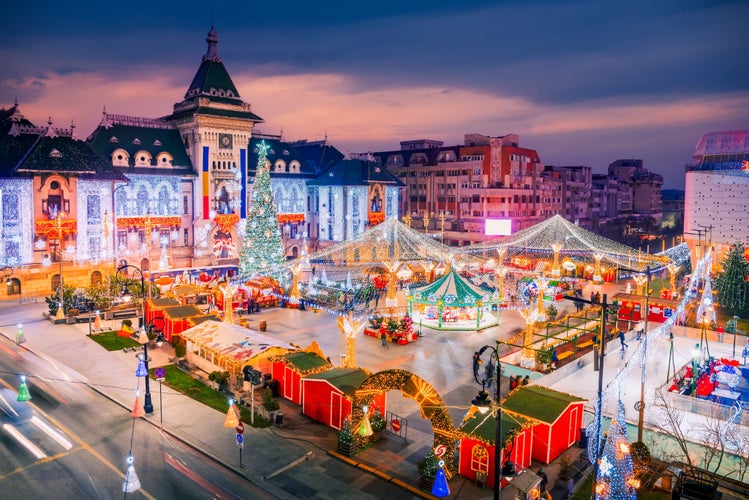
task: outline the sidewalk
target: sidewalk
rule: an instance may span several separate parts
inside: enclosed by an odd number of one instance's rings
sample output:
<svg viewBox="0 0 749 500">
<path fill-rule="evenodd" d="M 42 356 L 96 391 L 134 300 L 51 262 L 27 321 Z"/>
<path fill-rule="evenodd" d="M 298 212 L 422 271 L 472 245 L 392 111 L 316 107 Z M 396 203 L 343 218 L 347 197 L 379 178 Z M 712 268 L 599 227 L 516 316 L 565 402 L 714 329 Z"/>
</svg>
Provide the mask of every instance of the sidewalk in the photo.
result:
<svg viewBox="0 0 749 500">
<path fill-rule="evenodd" d="M 216 411 L 163 385 L 162 390 L 164 431 L 231 468 L 275 497 L 282 499 L 307 498 L 342 498 L 358 490 L 357 498 L 374 498 L 410 499 L 416 496 L 371 474 L 353 469 L 347 464 L 327 455 L 328 450 L 335 449 L 337 433 L 321 424 L 311 422 L 301 414 L 298 406 L 279 398 L 284 415 L 284 426 L 256 429 L 245 423 L 244 467 L 240 469 L 234 430 L 224 428 L 225 413 Z M 123 407 L 123 419 L 132 419 L 129 414 L 134 403 L 137 380 L 134 374 L 137 364 L 135 352 L 107 351 L 87 337 L 88 325 L 53 325 L 40 317 L 45 306 L 3 310 L 0 334 L 15 341 L 15 323 L 24 323 L 25 348 L 44 357 L 58 360 L 81 374 L 82 380 L 97 391 Z M 156 426 L 160 426 L 159 384 L 151 380 L 151 390 L 154 412 L 142 418 Z M 150 368 L 168 364 L 169 353 L 166 348 L 149 348 Z M 145 388 L 140 381 L 141 399 Z"/>
</svg>

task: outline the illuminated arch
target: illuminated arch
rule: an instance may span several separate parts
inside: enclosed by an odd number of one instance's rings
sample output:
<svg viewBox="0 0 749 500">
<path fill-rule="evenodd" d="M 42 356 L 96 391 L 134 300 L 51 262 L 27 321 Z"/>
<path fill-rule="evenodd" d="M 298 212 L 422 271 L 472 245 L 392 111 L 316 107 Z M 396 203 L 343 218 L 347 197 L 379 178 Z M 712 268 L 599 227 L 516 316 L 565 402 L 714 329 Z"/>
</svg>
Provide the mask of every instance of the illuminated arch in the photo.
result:
<svg viewBox="0 0 749 500">
<path fill-rule="evenodd" d="M 406 370 L 391 369 L 383 371 L 370 375 L 355 392 L 352 408 L 352 428 L 357 429 L 363 417 L 362 406 L 370 405 L 377 394 L 397 389 L 406 397 L 415 401 L 420 405 L 421 417 L 431 421 L 434 437 L 433 449 L 442 444 L 446 450 L 442 458 L 445 462 L 445 471 L 448 478 L 452 477 L 456 471 L 456 467 L 454 463 L 454 453 L 457 440 L 453 423 L 447 408 L 442 399 L 433 386 L 418 376 Z"/>
</svg>

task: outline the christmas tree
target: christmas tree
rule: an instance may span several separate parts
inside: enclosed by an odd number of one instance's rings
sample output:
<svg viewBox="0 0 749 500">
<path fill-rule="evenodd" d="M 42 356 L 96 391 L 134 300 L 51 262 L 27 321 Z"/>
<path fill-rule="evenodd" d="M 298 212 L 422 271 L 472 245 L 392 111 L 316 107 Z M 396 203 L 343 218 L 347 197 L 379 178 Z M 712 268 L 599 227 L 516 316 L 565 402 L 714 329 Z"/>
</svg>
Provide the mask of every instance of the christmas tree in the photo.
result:
<svg viewBox="0 0 749 500">
<path fill-rule="evenodd" d="M 279 264 L 285 262 L 285 258 L 280 230 L 271 185 L 271 181 L 266 156 L 269 146 L 263 141 L 257 145 L 258 153 L 258 160 L 243 244 L 240 256 L 240 273 L 244 278 L 262 274 L 266 275 L 271 273 Z"/>
<path fill-rule="evenodd" d="M 742 243 L 735 243 L 722 262 L 722 270 L 715 280 L 715 284 L 717 292 L 717 299 L 722 308 L 732 315 L 745 316 L 749 313 L 749 283 L 747 280 L 749 276 L 749 262 L 745 257 L 745 250 Z"/>
<path fill-rule="evenodd" d="M 596 480 L 595 496 L 596 500 L 611 499 L 623 500 L 636 499 L 636 487 L 640 485 L 634 477 L 630 445 L 627 440 L 626 431 L 626 423 L 624 417 L 624 406 L 620 399 L 617 415 L 612 421 L 598 468 L 598 476 Z"/>
</svg>

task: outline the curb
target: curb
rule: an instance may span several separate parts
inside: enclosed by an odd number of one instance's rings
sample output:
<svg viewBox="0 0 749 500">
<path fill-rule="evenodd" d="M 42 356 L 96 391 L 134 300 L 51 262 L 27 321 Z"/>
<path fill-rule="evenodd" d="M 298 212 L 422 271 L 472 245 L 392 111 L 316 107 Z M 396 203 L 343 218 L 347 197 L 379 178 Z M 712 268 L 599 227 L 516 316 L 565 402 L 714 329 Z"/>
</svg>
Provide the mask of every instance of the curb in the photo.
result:
<svg viewBox="0 0 749 500">
<path fill-rule="evenodd" d="M 364 471 L 383 480 L 399 487 L 420 498 L 429 500 L 437 498 L 425 491 L 415 487 L 398 478 L 392 476 L 376 469 L 368 465 L 341 454 L 333 450 L 328 450 L 327 453 L 330 456 L 335 458 L 356 468 Z"/>
</svg>

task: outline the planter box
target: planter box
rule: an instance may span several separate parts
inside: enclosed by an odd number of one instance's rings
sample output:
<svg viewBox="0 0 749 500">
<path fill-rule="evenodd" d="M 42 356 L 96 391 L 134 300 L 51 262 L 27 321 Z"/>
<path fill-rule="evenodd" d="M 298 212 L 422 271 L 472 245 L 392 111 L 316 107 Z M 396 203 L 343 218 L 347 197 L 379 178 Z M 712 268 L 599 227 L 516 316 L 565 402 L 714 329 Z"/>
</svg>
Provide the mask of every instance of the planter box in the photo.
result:
<svg viewBox="0 0 749 500">
<path fill-rule="evenodd" d="M 384 430 L 378 432 L 374 432 L 370 437 L 369 435 L 369 441 L 370 443 L 374 443 L 380 440 L 384 434 Z"/>
<path fill-rule="evenodd" d="M 423 476 L 419 476 L 419 485 L 422 490 L 425 490 L 431 492 L 434 485 L 435 478 L 427 478 Z"/>
<path fill-rule="evenodd" d="M 352 456 L 359 451 L 358 445 L 354 442 L 355 443 L 345 443 L 338 441 L 338 452 L 346 456 Z"/>
</svg>

